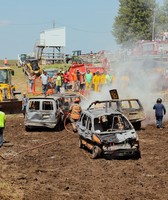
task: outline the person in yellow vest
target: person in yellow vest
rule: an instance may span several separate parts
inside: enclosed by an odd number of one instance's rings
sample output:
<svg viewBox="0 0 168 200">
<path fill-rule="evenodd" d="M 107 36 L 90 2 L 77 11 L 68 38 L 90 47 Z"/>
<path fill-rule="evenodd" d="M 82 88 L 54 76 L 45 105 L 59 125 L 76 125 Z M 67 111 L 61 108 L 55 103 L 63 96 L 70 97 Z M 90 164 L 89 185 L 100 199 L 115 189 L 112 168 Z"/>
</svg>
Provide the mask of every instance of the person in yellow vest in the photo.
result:
<svg viewBox="0 0 168 200">
<path fill-rule="evenodd" d="M 70 106 L 69 113 L 70 111 L 70 119 L 73 129 L 74 133 L 75 132 L 77 131 L 76 126 L 76 121 L 78 121 L 80 117 L 81 112 L 82 110 L 80 105 L 79 104 L 80 100 L 81 99 L 77 98 L 73 101 L 75 102 Z"/>
<path fill-rule="evenodd" d="M 3 143 L 3 131 L 5 127 L 6 116 L 4 112 L 0 111 L 0 147 L 2 147 Z"/>
<path fill-rule="evenodd" d="M 116 80 L 116 77 L 113 73 L 111 76 L 111 80 L 113 84 Z"/>
<path fill-rule="evenodd" d="M 127 75 L 123 75 L 122 77 L 121 75 L 121 87 L 124 89 L 128 87 L 129 83 L 129 77 Z"/>
<path fill-rule="evenodd" d="M 100 90 L 99 86 L 100 88 L 100 77 L 101 79 L 99 71 L 97 71 L 93 78 L 93 81 L 92 79 L 94 86 L 94 90 L 95 92 L 99 92 Z"/>
<path fill-rule="evenodd" d="M 104 72 L 100 75 L 100 86 L 102 89 L 103 85 L 107 84 L 106 83 L 106 76 Z"/>
</svg>

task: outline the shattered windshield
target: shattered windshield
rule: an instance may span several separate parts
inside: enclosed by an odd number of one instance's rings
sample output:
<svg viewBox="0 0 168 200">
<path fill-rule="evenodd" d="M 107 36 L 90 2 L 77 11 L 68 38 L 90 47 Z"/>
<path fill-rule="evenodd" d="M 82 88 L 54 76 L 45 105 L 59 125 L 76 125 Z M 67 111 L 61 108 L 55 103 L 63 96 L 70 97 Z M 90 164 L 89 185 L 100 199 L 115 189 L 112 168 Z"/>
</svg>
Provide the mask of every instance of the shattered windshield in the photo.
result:
<svg viewBox="0 0 168 200">
<path fill-rule="evenodd" d="M 105 115 L 98 117 L 94 119 L 94 129 L 95 131 L 106 132 L 115 131 L 128 130 L 132 129 L 131 125 L 130 124 L 126 118 L 124 116 L 116 114 L 111 114 L 113 115 Z"/>
</svg>

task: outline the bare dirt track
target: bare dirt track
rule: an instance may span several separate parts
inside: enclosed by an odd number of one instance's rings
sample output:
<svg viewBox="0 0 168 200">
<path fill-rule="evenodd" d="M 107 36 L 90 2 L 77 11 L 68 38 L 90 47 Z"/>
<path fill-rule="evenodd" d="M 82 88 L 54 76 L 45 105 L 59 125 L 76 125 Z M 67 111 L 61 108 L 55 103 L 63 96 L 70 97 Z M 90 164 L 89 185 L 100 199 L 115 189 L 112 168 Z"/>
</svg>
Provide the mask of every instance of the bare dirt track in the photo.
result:
<svg viewBox="0 0 168 200">
<path fill-rule="evenodd" d="M 80 199 L 107 200 L 168 200 L 168 159 L 167 155 L 168 135 L 168 122 L 164 123 L 165 128 L 161 130 L 152 125 L 143 126 L 142 130 L 138 131 L 139 135 L 142 158 L 138 160 L 134 160 L 130 159 L 126 160 L 107 160 L 103 158 L 94 160 L 90 158 L 90 153 L 82 149 L 78 149 L 78 138 L 77 134 L 64 130 L 60 132 L 56 132 L 47 130 L 36 130 L 32 132 L 26 132 L 24 129 L 24 120 L 21 114 L 7 116 L 6 128 L 4 132 L 4 138 L 7 142 L 0 150 L 0 155 L 7 158 L 9 160 L 5 160 L 0 156 L 0 200 L 65 200 L 69 199 L 76 200 Z M 52 141 L 56 142 L 18 154 L 15 154 L 27 149 L 41 145 Z M 8 158 L 15 155 L 12 160 Z M 70 131 L 72 126 L 68 125 Z M 67 138 L 60 139 L 65 136 Z"/>
</svg>

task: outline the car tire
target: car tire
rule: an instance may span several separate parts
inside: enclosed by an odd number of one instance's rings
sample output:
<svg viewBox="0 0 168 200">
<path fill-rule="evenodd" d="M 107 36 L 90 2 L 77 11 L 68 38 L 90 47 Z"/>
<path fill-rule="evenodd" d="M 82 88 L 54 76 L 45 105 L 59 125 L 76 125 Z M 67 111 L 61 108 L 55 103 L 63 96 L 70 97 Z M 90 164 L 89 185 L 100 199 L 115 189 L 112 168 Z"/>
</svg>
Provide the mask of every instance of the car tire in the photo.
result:
<svg viewBox="0 0 168 200">
<path fill-rule="evenodd" d="M 80 137 L 78 143 L 79 148 L 84 148 L 84 145 L 82 143 L 82 139 Z"/>
<path fill-rule="evenodd" d="M 102 151 L 100 147 L 96 146 L 95 145 L 92 149 L 92 159 L 95 159 L 100 157 Z"/>
<path fill-rule="evenodd" d="M 136 151 L 134 155 L 134 159 L 138 160 L 139 159 L 141 158 L 141 153 L 139 149 L 138 151 Z"/>
<path fill-rule="evenodd" d="M 135 129 L 136 130 L 140 130 L 141 128 L 141 122 L 139 121 L 140 122 L 133 123 L 133 125 Z"/>
<path fill-rule="evenodd" d="M 25 125 L 25 130 L 26 132 L 30 132 L 30 127 L 26 126 Z"/>
</svg>

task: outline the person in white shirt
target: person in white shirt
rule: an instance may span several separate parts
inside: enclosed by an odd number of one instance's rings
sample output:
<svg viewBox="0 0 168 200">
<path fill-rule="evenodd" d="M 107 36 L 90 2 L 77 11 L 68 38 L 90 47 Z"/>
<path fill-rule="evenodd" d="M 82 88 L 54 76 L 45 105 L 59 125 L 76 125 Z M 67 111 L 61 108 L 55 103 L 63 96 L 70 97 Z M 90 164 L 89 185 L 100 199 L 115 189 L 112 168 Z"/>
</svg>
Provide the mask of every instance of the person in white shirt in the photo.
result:
<svg viewBox="0 0 168 200">
<path fill-rule="evenodd" d="M 42 92 L 46 98 L 46 94 L 48 89 L 48 78 L 47 73 L 48 72 L 44 71 L 43 72 L 40 76 L 42 83 Z"/>
</svg>

